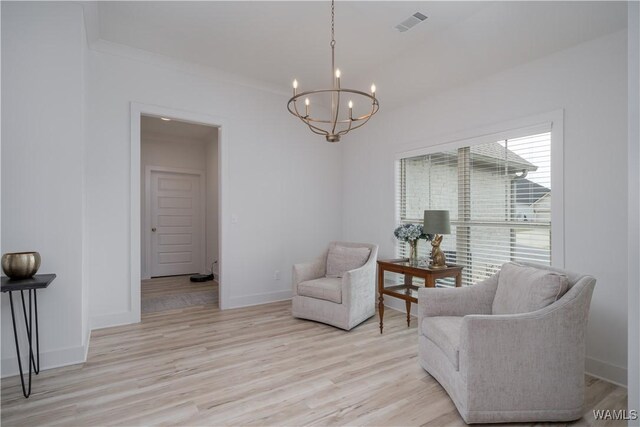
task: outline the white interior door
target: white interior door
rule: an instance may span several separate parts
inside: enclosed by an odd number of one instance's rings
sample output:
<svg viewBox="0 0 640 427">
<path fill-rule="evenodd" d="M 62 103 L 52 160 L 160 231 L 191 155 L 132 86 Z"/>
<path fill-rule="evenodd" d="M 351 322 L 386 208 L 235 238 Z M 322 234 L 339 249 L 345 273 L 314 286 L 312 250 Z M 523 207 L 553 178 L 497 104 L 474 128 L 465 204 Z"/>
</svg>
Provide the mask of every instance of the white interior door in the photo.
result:
<svg viewBox="0 0 640 427">
<path fill-rule="evenodd" d="M 200 176 L 180 173 L 151 171 L 150 181 L 151 222 L 150 277 L 191 274 L 202 272 L 202 240 L 204 231 L 202 227 L 201 208 L 204 201 L 201 199 Z"/>
</svg>

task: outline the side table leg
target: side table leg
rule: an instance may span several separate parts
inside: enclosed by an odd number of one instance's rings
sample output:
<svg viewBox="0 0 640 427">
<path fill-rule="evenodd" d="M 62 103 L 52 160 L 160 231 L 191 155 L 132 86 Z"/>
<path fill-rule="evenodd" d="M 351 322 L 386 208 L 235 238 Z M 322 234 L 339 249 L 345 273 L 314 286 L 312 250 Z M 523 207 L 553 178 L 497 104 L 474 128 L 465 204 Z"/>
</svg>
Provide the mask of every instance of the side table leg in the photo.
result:
<svg viewBox="0 0 640 427">
<path fill-rule="evenodd" d="M 411 310 L 411 301 L 407 300 L 405 301 L 406 305 L 407 323 L 407 327 L 410 327 L 410 320 L 411 314 L 410 316 Z"/>
<path fill-rule="evenodd" d="M 384 306 L 384 299 L 383 295 L 384 285 L 384 269 L 378 266 L 378 291 L 379 295 L 378 302 L 378 308 L 380 320 L 379 326 L 381 335 L 383 332 L 383 328 Z"/>
<path fill-rule="evenodd" d="M 379 325 L 381 335 L 383 332 L 383 327 L 384 307 L 384 301 L 383 294 L 379 294 L 379 300 L 378 307 L 380 319 L 380 323 Z"/>
<path fill-rule="evenodd" d="M 28 319 L 25 306 L 24 295 L 23 291 L 21 289 L 21 297 L 23 312 L 24 319 L 26 327 L 27 336 L 29 343 L 29 363 L 31 364 L 36 375 L 39 373 L 39 353 L 38 356 L 38 363 L 36 364 L 35 356 L 32 350 L 32 340 L 33 336 L 32 321 L 32 290 L 35 299 L 36 290 L 29 289 L 29 314 Z M 37 334 L 37 303 L 36 305 L 36 336 Z M 39 344 L 38 346 L 38 354 L 39 352 Z"/>
<path fill-rule="evenodd" d="M 40 369 L 39 348 L 39 334 L 38 319 L 37 296 L 37 289 L 33 289 L 34 306 L 35 328 L 36 350 L 36 364 L 34 368 L 36 375 L 39 374 Z"/>
<path fill-rule="evenodd" d="M 28 385 L 28 392 L 25 386 L 24 376 L 21 359 L 20 350 L 15 319 L 14 304 L 13 305 L 12 291 L 9 291 L 10 304 L 11 310 L 12 319 L 17 358 L 23 394 L 27 399 L 31 393 L 31 364 L 29 359 L 28 361 L 29 368 Z M 26 327 L 29 328 L 30 324 Z"/>
<path fill-rule="evenodd" d="M 406 287 L 406 292 L 407 296 L 411 296 L 411 289 L 413 285 L 413 276 L 408 274 L 404 274 L 404 284 Z M 405 300 L 406 306 L 407 322 L 407 326 L 410 327 L 410 315 L 411 303 L 409 300 Z"/>
</svg>

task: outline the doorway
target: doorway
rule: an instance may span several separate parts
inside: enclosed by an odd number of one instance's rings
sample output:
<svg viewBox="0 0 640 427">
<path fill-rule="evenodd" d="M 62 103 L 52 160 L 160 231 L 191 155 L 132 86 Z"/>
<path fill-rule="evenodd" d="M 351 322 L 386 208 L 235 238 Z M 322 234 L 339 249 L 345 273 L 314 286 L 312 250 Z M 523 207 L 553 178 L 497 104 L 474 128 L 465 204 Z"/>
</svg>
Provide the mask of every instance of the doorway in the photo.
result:
<svg viewBox="0 0 640 427">
<path fill-rule="evenodd" d="M 219 279 L 218 196 L 219 192 L 218 153 L 219 127 L 184 121 L 171 117 L 142 114 L 140 118 L 140 209 L 141 272 L 140 297 L 142 314 L 158 312 L 195 306 L 207 306 L 218 307 Z"/>
</svg>

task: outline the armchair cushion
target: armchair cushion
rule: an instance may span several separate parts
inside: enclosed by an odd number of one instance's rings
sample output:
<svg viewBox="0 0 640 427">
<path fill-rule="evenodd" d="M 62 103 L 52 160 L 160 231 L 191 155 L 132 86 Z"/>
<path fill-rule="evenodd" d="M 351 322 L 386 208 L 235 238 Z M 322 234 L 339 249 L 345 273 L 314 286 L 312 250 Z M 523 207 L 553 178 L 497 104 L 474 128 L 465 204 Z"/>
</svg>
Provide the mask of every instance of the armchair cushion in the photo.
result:
<svg viewBox="0 0 640 427">
<path fill-rule="evenodd" d="M 430 340 L 442 351 L 453 366 L 456 372 L 459 370 L 459 358 L 460 336 L 463 320 L 463 316 L 439 316 L 437 317 L 425 317 L 420 326 L 422 335 Z"/>
<path fill-rule="evenodd" d="M 507 263 L 502 266 L 498 279 L 498 285 L 492 307 L 493 314 L 515 314 L 532 312 L 545 307 L 559 299 L 569 289 L 569 281 L 566 275 L 556 272 L 513 263 Z"/>
<path fill-rule="evenodd" d="M 329 248 L 327 258 L 326 277 L 331 278 L 340 278 L 348 271 L 357 269 L 363 266 L 367 261 L 371 253 L 371 249 L 366 247 L 349 247 L 336 245 Z"/>
<path fill-rule="evenodd" d="M 333 278 L 324 277 L 320 278 L 299 283 L 297 289 L 297 295 L 304 296 L 329 301 L 340 304 L 342 301 L 342 280 L 338 278 Z"/>
</svg>

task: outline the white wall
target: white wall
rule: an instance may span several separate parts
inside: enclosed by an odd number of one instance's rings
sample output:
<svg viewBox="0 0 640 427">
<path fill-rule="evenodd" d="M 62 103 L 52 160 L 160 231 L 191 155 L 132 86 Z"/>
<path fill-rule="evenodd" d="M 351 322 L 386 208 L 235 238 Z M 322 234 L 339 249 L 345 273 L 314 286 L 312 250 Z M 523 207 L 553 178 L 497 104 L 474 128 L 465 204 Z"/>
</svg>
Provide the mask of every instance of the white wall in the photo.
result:
<svg viewBox="0 0 640 427">
<path fill-rule="evenodd" d="M 145 223 L 146 214 L 145 195 L 149 190 L 146 186 L 145 173 L 147 166 L 155 166 L 195 170 L 201 171 L 206 177 L 209 164 L 207 157 L 209 141 L 183 139 L 179 140 L 174 138 L 160 135 L 151 135 L 145 131 L 143 125 L 141 135 L 141 172 L 140 176 L 141 188 L 141 217 L 143 226 L 141 228 L 141 273 L 143 278 L 148 278 L 150 274 L 146 269 L 146 260 L 147 247 L 145 243 L 145 233 L 149 233 L 150 225 Z M 206 197 L 210 196 L 210 185 L 218 185 L 215 181 L 211 183 L 207 180 L 207 190 Z M 205 238 L 209 239 L 209 218 L 207 214 L 207 228 L 204 232 Z M 206 240 L 207 248 L 211 242 Z"/>
<path fill-rule="evenodd" d="M 205 172 L 207 163 L 205 159 L 207 142 L 199 140 L 190 140 L 184 139 L 178 140 L 172 137 L 154 136 L 146 135 L 143 128 L 141 136 L 141 166 L 143 170 L 147 166 L 156 166 L 171 167 L 185 169 L 194 169 Z"/>
<path fill-rule="evenodd" d="M 88 325 L 83 307 L 87 289 L 83 284 L 83 154 L 84 56 L 86 47 L 81 6 L 69 3 L 3 3 L 2 8 L 2 246 L 1 252 L 36 250 L 42 255 L 41 273 L 56 273 L 58 277 L 49 288 L 38 292 L 39 323 L 42 367 L 46 369 L 57 365 L 83 361 L 87 342 Z M 8 297 L 2 294 L 2 376 L 17 372 L 17 368 Z"/>
<path fill-rule="evenodd" d="M 640 309 L 640 265 L 638 261 L 640 257 L 640 116 L 640 2 L 628 2 L 628 98 L 629 120 L 629 194 L 629 251 L 628 255 L 629 269 L 629 293 L 628 297 L 629 321 L 629 368 L 628 401 L 629 409 L 640 410 Z M 629 423 L 630 427 L 637 420 Z"/>
<path fill-rule="evenodd" d="M 155 65 L 143 60 L 134 52 L 109 45 L 108 51 L 91 51 L 89 124 L 90 134 L 87 147 L 87 243 L 88 271 L 91 284 L 91 310 L 93 327 L 131 322 L 129 233 L 130 191 L 130 102 L 150 104 L 225 118 L 220 144 L 226 148 L 227 174 L 224 210 L 237 217 L 237 223 L 232 224 L 230 218 L 223 218 L 223 234 L 228 247 L 223 247 L 223 285 L 229 292 L 228 304 L 232 307 L 286 298 L 290 296 L 291 265 L 295 262 L 310 259 L 326 247 L 327 241 L 341 237 L 341 153 L 339 147 L 330 145 L 312 134 L 286 112 L 286 96 L 208 77 L 202 70 L 178 66 L 172 61 L 154 57 Z M 275 270 L 280 271 L 280 280 L 273 279 Z"/>
<path fill-rule="evenodd" d="M 344 208 L 343 231 L 345 240 L 380 242 L 380 257 L 394 257 L 394 153 L 427 146 L 457 133 L 564 108 L 565 265 L 569 269 L 594 275 L 598 280 L 592 302 L 588 330 L 588 371 L 620 383 L 626 383 L 627 349 L 627 160 L 627 63 L 626 30 L 595 40 L 459 88 L 409 103 L 405 107 L 390 111 L 381 108 L 379 115 L 343 145 L 343 204 Z"/>
</svg>

